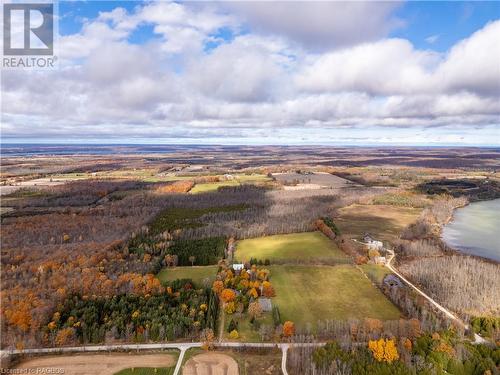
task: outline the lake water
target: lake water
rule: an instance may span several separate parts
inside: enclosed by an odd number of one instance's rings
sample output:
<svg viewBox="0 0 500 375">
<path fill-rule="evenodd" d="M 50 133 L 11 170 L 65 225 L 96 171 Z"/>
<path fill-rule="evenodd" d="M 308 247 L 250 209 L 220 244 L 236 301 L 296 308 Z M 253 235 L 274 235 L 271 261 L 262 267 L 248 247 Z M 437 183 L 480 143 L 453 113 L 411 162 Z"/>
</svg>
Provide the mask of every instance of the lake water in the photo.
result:
<svg viewBox="0 0 500 375">
<path fill-rule="evenodd" d="M 463 252 L 492 259 L 500 262 L 500 199 L 486 201 L 476 202 L 465 207 L 455 210 L 453 220 L 443 228 L 443 240 L 450 246 Z"/>
</svg>

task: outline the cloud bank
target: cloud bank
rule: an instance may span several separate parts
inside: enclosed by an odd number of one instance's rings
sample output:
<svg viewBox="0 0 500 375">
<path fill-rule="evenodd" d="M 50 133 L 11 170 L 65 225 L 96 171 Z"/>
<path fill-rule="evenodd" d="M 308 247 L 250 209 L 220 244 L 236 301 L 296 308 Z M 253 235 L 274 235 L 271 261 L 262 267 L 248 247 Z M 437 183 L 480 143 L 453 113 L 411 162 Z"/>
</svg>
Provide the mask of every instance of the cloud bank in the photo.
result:
<svg viewBox="0 0 500 375">
<path fill-rule="evenodd" d="M 232 3 L 228 4 L 159 2 L 139 5 L 132 12 L 119 7 L 84 22 L 79 33 L 59 37 L 60 69 L 46 72 L 18 71 L 2 71 L 2 138 L 45 139 L 171 139 L 238 141 L 261 139 L 263 143 L 295 143 L 299 137 L 311 142 L 333 143 L 351 139 L 348 134 L 370 134 L 375 141 L 390 143 L 392 139 L 402 139 L 393 130 L 412 129 L 425 132 L 423 139 L 430 143 L 467 143 L 462 134 L 480 143 L 499 144 L 500 90 L 500 20 L 491 22 L 443 53 L 418 49 L 408 40 L 387 36 L 391 28 L 400 27 L 403 22 L 391 16 L 398 3 L 377 4 L 373 3 Z M 149 26 L 153 33 L 142 43 L 133 43 L 133 37 Z"/>
</svg>

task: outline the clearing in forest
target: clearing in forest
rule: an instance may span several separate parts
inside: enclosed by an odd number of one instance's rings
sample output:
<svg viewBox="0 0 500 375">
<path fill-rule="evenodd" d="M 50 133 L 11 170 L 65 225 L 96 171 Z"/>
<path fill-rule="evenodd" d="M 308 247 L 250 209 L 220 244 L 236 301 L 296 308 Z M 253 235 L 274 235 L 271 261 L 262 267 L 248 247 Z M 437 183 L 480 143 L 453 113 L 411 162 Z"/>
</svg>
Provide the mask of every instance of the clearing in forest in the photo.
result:
<svg viewBox="0 0 500 375">
<path fill-rule="evenodd" d="M 333 263 L 347 263 L 349 259 L 336 245 L 336 244 L 320 232 L 306 232 L 301 233 L 268 236 L 238 241 L 236 249 L 235 258 L 243 262 L 255 259 L 264 261 L 268 258 L 271 263 L 297 263 L 301 262 L 314 263 L 320 263 L 324 262 Z"/>
<path fill-rule="evenodd" d="M 171 267 L 162 269 L 157 275 L 158 279 L 162 282 L 167 281 L 171 281 L 179 279 L 191 279 L 197 287 L 202 287 L 205 279 L 209 279 L 209 285 L 211 285 L 215 279 L 217 272 L 218 266 L 185 266 L 183 267 Z"/>
<path fill-rule="evenodd" d="M 290 320 L 303 327 L 310 322 L 313 327 L 318 320 L 339 320 L 371 318 L 383 320 L 400 319 L 400 311 L 353 265 L 338 265 L 336 266 L 270 266 L 271 281 L 277 294 L 273 299 L 273 304 L 278 306 L 280 311 L 282 320 Z"/>
<path fill-rule="evenodd" d="M 371 205 L 353 204 L 353 205 L 339 209 L 339 215 L 334 218 L 335 223 L 343 233 L 353 237 L 360 238 L 367 232 L 379 240 L 391 242 L 398 238 L 403 229 L 412 223 L 416 221 L 422 210 L 421 208 L 415 208 L 401 207 L 390 205 Z"/>
</svg>

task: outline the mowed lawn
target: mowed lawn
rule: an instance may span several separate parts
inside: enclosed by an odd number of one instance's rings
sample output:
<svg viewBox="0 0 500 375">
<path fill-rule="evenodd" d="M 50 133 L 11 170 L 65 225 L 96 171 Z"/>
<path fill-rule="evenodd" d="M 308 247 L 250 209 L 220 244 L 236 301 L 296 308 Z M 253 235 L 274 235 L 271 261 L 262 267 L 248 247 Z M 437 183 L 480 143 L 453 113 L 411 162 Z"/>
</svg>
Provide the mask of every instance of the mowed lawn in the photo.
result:
<svg viewBox="0 0 500 375">
<path fill-rule="evenodd" d="M 275 235 L 243 240 L 238 242 L 236 247 L 235 258 L 240 261 L 248 261 L 253 258 L 263 261 L 268 258 L 272 263 L 276 261 L 296 263 L 303 261 L 308 262 L 314 261 L 318 262 L 325 261 L 332 261 L 344 263 L 348 262 L 349 258 L 337 247 L 335 243 L 320 232 L 307 232 L 282 235 Z"/>
<path fill-rule="evenodd" d="M 157 276 L 160 281 L 170 281 L 178 279 L 191 279 L 198 286 L 203 286 L 203 280 L 207 278 L 212 282 L 214 281 L 217 273 L 218 266 L 184 266 L 186 267 L 164 268 L 159 272 Z"/>
<path fill-rule="evenodd" d="M 399 319 L 400 315 L 398 308 L 394 305 L 357 269 L 352 265 L 338 265 L 336 266 L 270 266 L 270 280 L 276 290 L 276 295 L 273 299 L 273 304 L 278 306 L 283 320 L 290 320 L 303 327 L 307 323 L 311 323 L 314 328 L 317 321 L 329 319 L 338 320 L 372 318 L 387 320 Z"/>
</svg>

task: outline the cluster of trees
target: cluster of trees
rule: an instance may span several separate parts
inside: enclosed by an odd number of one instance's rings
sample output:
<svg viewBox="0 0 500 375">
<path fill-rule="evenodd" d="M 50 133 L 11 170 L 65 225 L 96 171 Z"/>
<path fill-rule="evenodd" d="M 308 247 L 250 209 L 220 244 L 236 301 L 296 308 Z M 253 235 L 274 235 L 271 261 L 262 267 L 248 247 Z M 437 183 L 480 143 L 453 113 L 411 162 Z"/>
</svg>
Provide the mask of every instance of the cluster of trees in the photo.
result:
<svg viewBox="0 0 500 375">
<path fill-rule="evenodd" d="M 445 224 L 450 218 L 455 208 L 466 205 L 468 201 L 466 197 L 459 197 L 455 198 L 447 195 L 443 195 L 434 199 L 432 204 L 424 210 L 416 222 L 405 228 L 401 236 L 403 239 L 410 240 L 430 238 L 438 236 L 439 232 L 439 226 Z"/>
<path fill-rule="evenodd" d="M 444 255 L 437 240 L 430 238 L 432 239 L 424 239 L 411 241 L 407 240 L 399 240 L 395 241 L 396 251 L 403 256 L 408 257 L 416 257 L 435 256 Z"/>
<path fill-rule="evenodd" d="M 417 283 L 428 293 L 449 308 L 462 314 L 475 316 L 488 314 L 495 316 L 500 315 L 500 289 L 496 286 L 500 285 L 500 265 L 486 262 L 472 257 L 455 255 L 445 257 L 423 258 L 402 264 L 398 269 Z"/>
<path fill-rule="evenodd" d="M 247 264 L 247 268 L 235 271 L 232 267 L 226 266 L 222 261 L 220 269 L 212 286 L 212 290 L 217 294 L 223 303 L 223 307 L 226 313 L 231 314 L 236 312 L 240 314 L 247 310 L 250 315 L 255 318 L 259 317 L 262 313 L 262 309 L 257 301 L 260 296 L 270 298 L 276 296 L 275 291 L 269 279 L 270 270 L 264 269 L 259 269 L 255 264 L 251 265 Z"/>
<path fill-rule="evenodd" d="M 354 345 L 347 343 L 329 342 L 325 346 L 317 348 L 295 348 L 290 351 L 288 358 L 288 373 L 306 375 L 342 375 L 346 374 L 353 375 L 375 374 L 380 375 L 430 375 L 444 373 L 459 375 L 473 375 L 496 374 L 500 363 L 500 349 L 490 347 L 486 345 L 473 345 L 465 343 L 456 336 L 454 331 L 446 331 L 422 334 L 414 338 L 402 337 L 385 337 L 375 340 L 371 340 L 361 345 Z"/>
<path fill-rule="evenodd" d="M 203 290 L 194 290 L 191 283 L 187 282 L 183 285 L 179 282 L 167 287 L 160 293 L 143 295 L 123 294 L 105 298 L 84 298 L 78 295 L 69 296 L 58 308 L 50 320 L 42 329 L 45 344 L 62 346 L 73 344 L 98 343 L 120 341 L 132 341 L 141 342 L 171 340 L 182 338 L 196 338 L 204 328 L 215 329 L 217 318 L 217 298 L 209 289 Z"/>
<path fill-rule="evenodd" d="M 175 254 L 178 258 L 178 265 L 184 266 L 196 264 L 197 265 L 209 265 L 216 264 L 220 259 L 224 257 L 224 251 L 226 247 L 226 239 L 223 237 L 215 237 L 211 238 L 207 238 L 195 240 L 177 240 L 167 250 L 169 254 Z"/>
<path fill-rule="evenodd" d="M 155 188 L 155 192 L 159 194 L 172 193 L 186 193 L 194 187 L 194 182 L 189 180 L 182 180 L 180 181 L 175 181 L 171 183 L 165 184 L 160 185 Z"/>
<path fill-rule="evenodd" d="M 138 181 L 121 181 L 99 180 L 83 180 L 81 181 L 71 181 L 65 184 L 39 188 L 34 187 L 31 194 L 23 194 L 25 199 L 13 201 L 13 204 L 18 208 L 49 207 L 81 207 L 96 204 L 103 199 L 112 193 L 116 192 L 142 189 L 146 186 L 145 183 Z"/>
<path fill-rule="evenodd" d="M 474 317 L 470 319 L 470 325 L 473 331 L 483 336 L 490 337 L 497 343 L 500 338 L 500 317 Z"/>
</svg>

